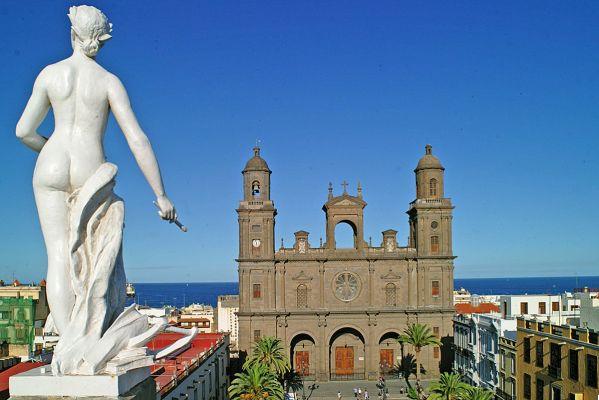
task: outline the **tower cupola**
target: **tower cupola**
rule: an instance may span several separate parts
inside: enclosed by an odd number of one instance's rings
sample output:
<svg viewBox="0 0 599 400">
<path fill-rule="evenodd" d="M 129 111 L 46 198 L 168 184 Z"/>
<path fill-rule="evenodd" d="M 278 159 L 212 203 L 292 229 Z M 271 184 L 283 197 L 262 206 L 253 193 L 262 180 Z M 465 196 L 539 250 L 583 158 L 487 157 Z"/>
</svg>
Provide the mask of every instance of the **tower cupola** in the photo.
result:
<svg viewBox="0 0 599 400">
<path fill-rule="evenodd" d="M 244 199 L 247 201 L 253 200 L 258 201 L 270 200 L 270 176 L 271 172 L 265 160 L 260 155 L 260 147 L 257 146 L 253 148 L 254 155 L 247 163 L 242 173 L 244 177 Z"/>
<path fill-rule="evenodd" d="M 432 146 L 428 143 L 425 147 L 425 154 L 419 161 L 415 170 L 414 171 L 416 175 L 416 197 L 419 199 L 438 199 L 443 198 L 444 192 L 444 168 L 438 158 L 432 154 Z"/>
</svg>

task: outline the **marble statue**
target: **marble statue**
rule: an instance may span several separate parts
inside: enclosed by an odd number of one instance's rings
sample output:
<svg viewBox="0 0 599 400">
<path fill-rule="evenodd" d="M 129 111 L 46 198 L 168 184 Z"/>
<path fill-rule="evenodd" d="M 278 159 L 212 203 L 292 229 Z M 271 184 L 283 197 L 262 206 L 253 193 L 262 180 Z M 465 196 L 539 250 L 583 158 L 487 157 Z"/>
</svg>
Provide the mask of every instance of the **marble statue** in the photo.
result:
<svg viewBox="0 0 599 400">
<path fill-rule="evenodd" d="M 122 239 L 124 216 L 124 202 L 113 192 L 117 167 L 105 159 L 103 142 L 109 111 L 113 113 L 141 170 L 155 194 L 160 217 L 166 221 L 178 223 L 175 208 L 165 192 L 158 164 L 150 143 L 133 113 L 126 90 L 119 79 L 95 62 L 96 55 L 111 36 L 112 26 L 102 12 L 94 7 L 82 5 L 70 8 L 72 56 L 42 69 L 34 84 L 32 94 L 16 127 L 16 135 L 26 146 L 39 153 L 33 176 L 34 194 L 48 257 L 47 294 L 53 324 L 60 337 L 51 363 L 54 375 L 93 375 L 117 370 L 121 367 L 146 365 L 189 341 L 196 331 L 178 330 L 187 335 L 178 344 L 155 355 L 149 353 L 144 346 L 157 333 L 168 328 L 165 322 L 150 327 L 147 319 L 132 306 L 125 308 L 125 275 L 122 258 Z M 36 132 L 51 107 L 54 114 L 55 128 L 49 139 Z"/>
</svg>

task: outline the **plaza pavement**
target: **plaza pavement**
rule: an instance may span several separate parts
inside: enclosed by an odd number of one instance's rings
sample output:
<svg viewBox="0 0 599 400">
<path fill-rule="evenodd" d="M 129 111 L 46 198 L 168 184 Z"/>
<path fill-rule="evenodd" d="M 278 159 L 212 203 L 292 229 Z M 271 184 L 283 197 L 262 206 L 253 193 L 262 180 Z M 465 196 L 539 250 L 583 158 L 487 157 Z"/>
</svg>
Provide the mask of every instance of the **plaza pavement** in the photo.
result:
<svg viewBox="0 0 599 400">
<path fill-rule="evenodd" d="M 377 381 L 357 380 L 353 381 L 342 381 L 316 382 L 305 381 L 305 392 L 306 398 L 309 394 L 308 386 L 315 382 L 319 386 L 313 393 L 309 400 L 337 400 L 337 391 L 341 391 L 342 400 L 354 400 L 353 388 L 362 388 L 362 394 L 366 390 L 368 391 L 370 400 L 379 400 L 377 385 Z M 388 394 L 387 399 L 393 400 L 396 399 L 407 399 L 406 390 L 407 385 L 404 379 L 389 379 L 385 381 L 388 389 Z M 302 393 L 298 391 L 296 400 L 302 400 Z M 428 381 L 422 380 L 423 386 L 428 386 Z M 414 387 L 414 381 L 412 378 L 410 381 Z M 403 394 L 400 392 L 403 387 Z"/>
</svg>

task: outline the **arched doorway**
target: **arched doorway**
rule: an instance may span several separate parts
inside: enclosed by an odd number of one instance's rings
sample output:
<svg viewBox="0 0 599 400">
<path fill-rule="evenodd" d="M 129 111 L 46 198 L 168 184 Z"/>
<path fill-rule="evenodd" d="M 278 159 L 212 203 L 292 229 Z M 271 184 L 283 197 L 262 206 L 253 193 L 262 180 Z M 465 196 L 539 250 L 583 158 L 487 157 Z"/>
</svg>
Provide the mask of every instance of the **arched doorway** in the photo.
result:
<svg viewBox="0 0 599 400">
<path fill-rule="evenodd" d="M 361 332 L 354 328 L 350 327 L 345 327 L 336 331 L 331 337 L 329 343 L 329 354 L 330 380 L 344 380 L 365 379 L 365 368 L 366 364 L 365 349 L 365 339 Z"/>
<path fill-rule="evenodd" d="M 397 372 L 399 369 L 399 363 L 401 360 L 401 347 L 398 341 L 399 333 L 391 331 L 383 334 L 379 340 L 379 373 L 385 377 L 397 376 Z"/>
<path fill-rule="evenodd" d="M 290 354 L 291 366 L 297 373 L 305 378 L 315 376 L 316 359 L 315 342 L 313 338 L 308 333 L 300 333 L 291 340 L 290 347 Z"/>
</svg>

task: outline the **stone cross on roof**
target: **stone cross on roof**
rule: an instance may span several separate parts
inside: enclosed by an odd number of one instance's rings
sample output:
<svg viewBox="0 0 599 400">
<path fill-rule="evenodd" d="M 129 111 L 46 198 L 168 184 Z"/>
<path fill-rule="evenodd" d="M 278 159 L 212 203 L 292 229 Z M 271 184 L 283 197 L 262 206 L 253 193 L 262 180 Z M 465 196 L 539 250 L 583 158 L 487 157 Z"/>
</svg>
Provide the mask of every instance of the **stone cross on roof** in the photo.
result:
<svg viewBox="0 0 599 400">
<path fill-rule="evenodd" d="M 343 185 L 344 190 L 343 188 L 343 193 L 345 194 L 347 193 L 347 189 L 348 183 L 344 180 L 341 185 L 342 187 Z"/>
</svg>

